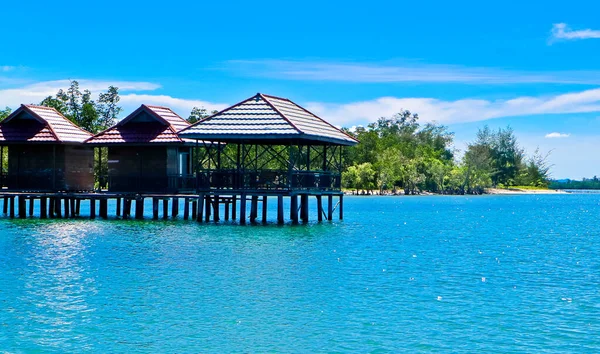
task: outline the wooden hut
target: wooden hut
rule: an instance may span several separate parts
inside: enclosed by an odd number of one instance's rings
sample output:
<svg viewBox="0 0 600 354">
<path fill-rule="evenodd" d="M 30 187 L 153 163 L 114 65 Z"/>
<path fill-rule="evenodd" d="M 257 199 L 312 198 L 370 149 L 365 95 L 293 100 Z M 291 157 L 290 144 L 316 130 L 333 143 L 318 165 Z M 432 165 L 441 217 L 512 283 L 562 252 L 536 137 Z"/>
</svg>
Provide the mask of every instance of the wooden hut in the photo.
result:
<svg viewBox="0 0 600 354">
<path fill-rule="evenodd" d="M 2 186 L 10 190 L 27 191 L 81 191 L 92 190 L 94 182 L 93 171 L 93 150 L 82 143 L 91 137 L 90 133 L 78 127 L 53 108 L 30 105 L 22 105 L 0 123 L 0 136 L 1 156 L 6 157 L 8 161 L 2 160 Z M 8 148 L 8 154 L 4 153 Z"/>
<path fill-rule="evenodd" d="M 99 133 L 86 141 L 87 145 L 97 147 L 108 147 L 108 192 L 157 193 L 172 193 L 193 188 L 194 179 L 191 168 L 193 141 L 180 138 L 176 132 L 190 125 L 187 121 L 166 107 L 142 105 L 139 108 L 111 128 Z"/>
<path fill-rule="evenodd" d="M 332 196 L 339 196 L 341 205 L 342 199 L 341 187 L 342 147 L 357 144 L 357 140 L 302 107 L 287 99 L 258 93 L 254 96 L 205 119 L 179 132 L 179 137 L 225 143 L 218 146 L 203 144 L 206 148 L 199 156 L 197 173 L 198 181 L 198 191 L 218 200 L 220 195 L 227 194 L 239 195 L 244 201 L 248 195 L 252 196 L 251 220 L 256 219 L 256 204 L 260 195 L 263 200 L 263 208 L 265 215 L 267 196 L 276 195 L 281 210 L 283 196 L 291 196 L 291 219 L 297 221 L 297 196 L 301 197 L 302 220 L 308 220 L 308 195 L 316 196 L 321 209 L 321 196 L 326 195 L 329 200 L 328 219 L 332 211 Z M 282 222 L 282 210 L 278 211 L 278 220 Z M 323 217 L 320 211 L 317 217 Z"/>
</svg>

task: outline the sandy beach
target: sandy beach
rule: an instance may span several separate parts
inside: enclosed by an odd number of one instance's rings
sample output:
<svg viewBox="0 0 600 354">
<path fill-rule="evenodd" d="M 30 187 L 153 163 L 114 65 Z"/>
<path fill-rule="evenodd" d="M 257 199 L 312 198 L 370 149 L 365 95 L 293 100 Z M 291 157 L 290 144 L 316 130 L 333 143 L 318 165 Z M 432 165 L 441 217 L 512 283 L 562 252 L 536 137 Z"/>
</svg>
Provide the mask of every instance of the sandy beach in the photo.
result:
<svg viewBox="0 0 600 354">
<path fill-rule="evenodd" d="M 522 189 L 514 188 L 506 189 L 494 188 L 485 189 L 487 194 L 493 194 L 497 195 L 502 194 L 540 194 L 566 194 L 566 192 L 562 190 L 540 189 Z"/>
</svg>

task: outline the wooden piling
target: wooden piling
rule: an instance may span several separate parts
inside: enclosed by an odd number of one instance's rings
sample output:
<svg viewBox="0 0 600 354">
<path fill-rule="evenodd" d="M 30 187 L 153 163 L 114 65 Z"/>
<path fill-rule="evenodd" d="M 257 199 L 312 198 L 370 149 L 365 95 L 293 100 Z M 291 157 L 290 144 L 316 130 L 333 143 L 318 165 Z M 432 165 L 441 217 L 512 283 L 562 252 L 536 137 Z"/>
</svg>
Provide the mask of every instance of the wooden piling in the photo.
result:
<svg viewBox="0 0 600 354">
<path fill-rule="evenodd" d="M 205 206 L 205 222 L 209 222 L 210 221 L 211 211 L 211 206 L 212 200 L 210 195 L 206 195 Z M 199 211 L 199 213 L 202 213 L 202 206 L 200 206 Z M 199 200 L 199 204 L 203 202 Z"/>
<path fill-rule="evenodd" d="M 100 199 L 99 201 L 100 205 L 100 209 L 99 213 L 101 218 L 107 219 L 108 217 L 108 200 L 106 199 Z"/>
<path fill-rule="evenodd" d="M 245 224 L 246 222 L 246 194 L 244 193 L 242 193 L 240 197 L 240 220 L 239 218 L 240 224 Z"/>
<path fill-rule="evenodd" d="M 94 198 L 90 198 L 90 219 L 95 219 L 96 215 L 96 201 Z"/>
<path fill-rule="evenodd" d="M 163 201 L 163 219 L 167 219 L 168 217 L 168 198 L 164 198 Z"/>
<path fill-rule="evenodd" d="M 65 218 L 69 218 L 70 216 L 70 209 L 69 198 L 65 198 L 63 199 L 64 209 L 64 216 Z"/>
<path fill-rule="evenodd" d="M 179 210 L 179 198 L 175 197 L 173 197 L 172 202 L 172 210 L 171 215 L 174 219 L 175 218 L 178 216 Z"/>
<path fill-rule="evenodd" d="M 300 198 L 301 203 L 300 216 L 302 221 L 304 222 L 308 222 L 309 220 L 309 213 L 308 194 L 302 194 Z"/>
<path fill-rule="evenodd" d="M 316 197 L 317 203 L 317 209 L 318 217 L 318 221 L 321 222 L 323 221 L 323 212 L 322 197 L 321 195 L 317 195 Z"/>
<path fill-rule="evenodd" d="M 230 200 L 224 202 L 224 214 L 225 221 L 229 221 L 230 211 Z"/>
<path fill-rule="evenodd" d="M 192 219 L 195 220 L 196 220 L 197 216 L 197 206 L 198 202 L 195 200 L 193 201 L 192 202 L 191 208 L 192 210 Z"/>
<path fill-rule="evenodd" d="M 255 222 L 258 214 L 258 196 L 256 195 L 252 195 L 251 198 L 251 205 L 250 220 L 253 224 Z"/>
<path fill-rule="evenodd" d="M 81 199 L 76 199 L 76 215 L 79 216 L 80 216 L 80 211 Z"/>
<path fill-rule="evenodd" d="M 290 218 L 293 223 L 297 223 L 298 221 L 298 197 L 297 195 L 293 195 L 289 198 L 291 198 L 290 214 Z"/>
<path fill-rule="evenodd" d="M 22 195 L 18 197 L 18 214 L 19 218 L 26 218 L 26 200 L 25 196 L 22 196 Z"/>
<path fill-rule="evenodd" d="M 283 224 L 284 222 L 284 210 L 283 199 L 283 195 L 278 195 L 277 198 L 277 220 L 278 224 Z"/>
<path fill-rule="evenodd" d="M 124 205 L 125 207 L 123 211 L 124 214 L 126 214 L 126 217 L 129 218 L 131 217 L 131 211 L 133 199 L 129 198 L 126 198 L 125 201 L 126 201 Z M 143 206 L 142 208 L 142 216 L 143 214 Z M 142 199 L 142 204 L 143 202 L 143 197 Z M 137 205 L 136 203 L 136 207 L 137 209 Z M 137 199 L 136 202 L 137 204 Z M 143 219 L 143 216 L 142 217 Z"/>
<path fill-rule="evenodd" d="M 189 218 L 189 198 L 184 198 L 184 220 L 188 220 Z"/>
<path fill-rule="evenodd" d="M 267 195 L 264 195 L 262 201 L 262 223 L 267 223 L 267 203 L 268 199 Z"/>
<path fill-rule="evenodd" d="M 198 204 L 197 209 L 196 221 L 198 222 L 202 222 L 204 213 L 205 202 L 208 209 L 210 208 L 209 202 L 210 198 L 206 195 L 206 199 L 204 194 L 199 194 L 197 201 Z M 208 217 L 206 218 L 209 218 L 210 214 L 211 213 L 207 212 Z"/>
<path fill-rule="evenodd" d="M 333 195 L 329 194 L 331 195 L 328 195 L 328 205 L 327 218 L 330 222 L 332 220 L 333 214 Z"/>
<path fill-rule="evenodd" d="M 158 212 L 159 206 L 158 204 L 159 202 L 158 198 L 154 197 L 152 198 L 153 210 L 153 219 L 156 220 L 158 219 L 159 211 Z"/>
<path fill-rule="evenodd" d="M 62 198 L 59 197 L 55 198 L 55 213 L 57 218 L 62 218 L 62 210 L 61 199 Z"/>
<path fill-rule="evenodd" d="M 3 214 L 5 214 L 5 216 L 8 212 L 9 198 L 10 197 L 5 196 L 4 198 L 3 209 Z"/>
<path fill-rule="evenodd" d="M 121 198 L 116 198 L 116 217 L 120 217 L 121 215 Z"/>
<path fill-rule="evenodd" d="M 30 198 L 29 199 L 29 216 L 33 216 L 34 212 L 34 203 L 35 199 L 32 197 Z"/>
<path fill-rule="evenodd" d="M 135 199 L 135 219 L 140 220 L 142 220 L 144 217 L 144 199 L 143 197 L 139 197 Z M 129 203 L 130 205 L 131 203 L 131 199 Z"/>
<path fill-rule="evenodd" d="M 40 218 L 42 219 L 46 219 L 47 217 L 47 198 L 45 197 L 41 197 L 40 200 Z"/>
<path fill-rule="evenodd" d="M 232 195 L 231 201 L 232 215 L 232 220 L 236 220 L 237 216 L 237 197 L 236 195 Z"/>
<path fill-rule="evenodd" d="M 215 195 L 213 199 L 213 219 L 215 222 L 219 222 L 220 220 L 220 213 L 219 196 L 217 195 Z"/>
<path fill-rule="evenodd" d="M 50 197 L 49 200 L 49 216 L 50 218 L 54 218 L 55 216 L 55 202 L 53 197 Z"/>
<path fill-rule="evenodd" d="M 339 220 L 343 220 L 343 194 L 340 194 L 339 199 Z"/>
<path fill-rule="evenodd" d="M 76 202 L 75 198 L 70 198 L 70 202 L 71 216 L 74 217 L 78 216 L 76 208 Z"/>
</svg>

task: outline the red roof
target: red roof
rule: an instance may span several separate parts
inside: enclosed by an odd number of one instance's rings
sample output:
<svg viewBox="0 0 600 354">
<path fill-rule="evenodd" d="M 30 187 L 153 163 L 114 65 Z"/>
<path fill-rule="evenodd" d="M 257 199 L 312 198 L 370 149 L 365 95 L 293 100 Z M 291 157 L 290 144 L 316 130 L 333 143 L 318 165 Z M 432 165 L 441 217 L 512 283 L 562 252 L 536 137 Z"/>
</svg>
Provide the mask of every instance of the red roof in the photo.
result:
<svg viewBox="0 0 600 354">
<path fill-rule="evenodd" d="M 111 128 L 99 133 L 88 140 L 87 143 L 94 144 L 160 144 L 185 143 L 192 142 L 181 138 L 177 135 L 178 131 L 189 126 L 190 124 L 170 109 L 166 107 L 142 105 L 139 108 Z"/>
<path fill-rule="evenodd" d="M 53 108 L 41 106 L 29 105 L 22 105 L 0 123 L 0 141 L 7 142 L 44 142 L 67 143 L 82 143 L 93 135 L 82 129 L 73 123 Z"/>
</svg>

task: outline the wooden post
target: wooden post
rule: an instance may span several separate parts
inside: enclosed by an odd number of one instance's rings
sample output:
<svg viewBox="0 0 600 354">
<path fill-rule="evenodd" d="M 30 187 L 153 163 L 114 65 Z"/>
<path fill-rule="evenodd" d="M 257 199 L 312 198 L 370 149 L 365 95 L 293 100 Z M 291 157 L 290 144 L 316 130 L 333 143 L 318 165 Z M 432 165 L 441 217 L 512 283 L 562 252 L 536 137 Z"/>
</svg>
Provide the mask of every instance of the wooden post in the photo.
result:
<svg viewBox="0 0 600 354">
<path fill-rule="evenodd" d="M 301 204 L 300 211 L 300 215 L 301 219 L 304 223 L 309 221 L 308 194 L 302 194 L 300 198 Z"/>
<path fill-rule="evenodd" d="M 321 195 L 317 195 L 316 197 L 317 201 L 317 207 L 318 217 L 318 221 L 321 222 L 323 221 L 323 210 L 322 201 L 322 197 Z"/>
<path fill-rule="evenodd" d="M 100 206 L 100 217 L 104 218 L 105 220 L 108 216 L 108 200 L 103 198 L 99 200 Z"/>
<path fill-rule="evenodd" d="M 58 197 L 56 198 L 55 199 L 55 209 L 56 217 L 58 218 L 62 218 L 62 212 L 61 199 L 62 198 Z"/>
<path fill-rule="evenodd" d="M 235 195 L 233 195 L 231 199 L 232 216 L 232 220 L 236 220 L 237 214 L 237 196 Z"/>
<path fill-rule="evenodd" d="M 240 224 L 245 224 L 246 222 L 246 194 L 244 193 L 242 193 L 240 197 Z"/>
<path fill-rule="evenodd" d="M 70 216 L 70 209 L 69 198 L 65 198 L 63 199 L 64 209 L 64 216 L 65 218 L 69 218 Z"/>
<path fill-rule="evenodd" d="M 210 221 L 211 211 L 211 199 L 210 195 L 206 195 L 205 206 L 205 221 L 208 222 Z M 202 205 L 200 205 L 199 214 L 202 213 Z M 203 202 L 199 200 L 199 204 Z"/>
<path fill-rule="evenodd" d="M 262 223 L 267 223 L 267 206 L 268 196 L 266 195 L 263 196 L 262 207 Z"/>
<path fill-rule="evenodd" d="M 76 202 L 75 198 L 70 198 L 70 202 L 71 216 L 74 217 L 78 216 L 76 208 Z"/>
<path fill-rule="evenodd" d="M 172 200 L 172 211 L 171 216 L 174 218 L 178 216 L 179 210 L 179 198 L 175 197 Z"/>
<path fill-rule="evenodd" d="M 135 201 L 136 204 L 135 209 L 135 219 L 140 220 L 142 220 L 144 217 L 144 198 L 142 197 L 137 197 Z M 130 199 L 129 205 L 131 205 L 131 201 Z"/>
<path fill-rule="evenodd" d="M 328 195 L 328 207 L 327 218 L 330 222 L 332 220 L 333 214 L 333 195 L 329 194 L 331 195 Z"/>
<path fill-rule="evenodd" d="M 167 219 L 168 217 L 168 198 L 164 198 L 166 199 L 163 199 L 163 219 Z"/>
<path fill-rule="evenodd" d="M 47 217 L 47 198 L 45 197 L 41 197 L 40 200 L 40 218 L 42 219 L 46 219 Z"/>
<path fill-rule="evenodd" d="M 188 220 L 189 218 L 189 198 L 184 198 L 184 220 Z"/>
<path fill-rule="evenodd" d="M 277 220 L 278 224 L 283 224 L 284 222 L 284 212 L 283 199 L 283 195 L 278 195 L 277 198 Z"/>
<path fill-rule="evenodd" d="M 25 218 L 26 216 L 26 200 L 25 196 L 22 195 L 18 197 L 18 212 L 19 218 Z"/>
<path fill-rule="evenodd" d="M 339 199 L 339 220 L 343 220 L 343 194 L 340 194 Z"/>
<path fill-rule="evenodd" d="M 209 214 L 210 208 L 210 200 L 209 196 L 205 196 L 204 194 L 199 194 L 197 201 L 198 205 L 197 210 L 196 221 L 198 222 L 202 222 L 203 220 L 203 215 L 205 207 L 205 202 L 207 211 L 206 215 L 208 215 L 206 221 L 209 221 L 210 213 Z"/>
<path fill-rule="evenodd" d="M 290 218 L 294 224 L 298 222 L 298 197 L 297 195 L 293 195 L 289 198 L 291 198 L 290 214 Z"/>
<path fill-rule="evenodd" d="M 231 198 L 229 201 L 225 201 L 224 203 L 224 207 L 225 221 L 229 221 L 230 207 Z"/>
<path fill-rule="evenodd" d="M 116 198 L 116 217 L 120 217 L 121 215 L 121 198 Z"/>
<path fill-rule="evenodd" d="M 5 196 L 4 199 L 3 210 L 3 214 L 5 214 L 5 216 L 8 212 L 9 198 L 10 197 Z"/>
<path fill-rule="evenodd" d="M 33 216 L 34 212 L 34 203 L 35 199 L 32 197 L 30 198 L 29 199 L 29 216 Z"/>
<path fill-rule="evenodd" d="M 96 215 L 96 201 L 94 198 L 90 198 L 90 219 L 95 219 Z"/>
<path fill-rule="evenodd" d="M 213 219 L 215 222 L 219 222 L 220 220 L 220 213 L 219 196 L 217 195 L 214 196 L 213 207 L 213 215 L 214 215 Z"/>
<path fill-rule="evenodd" d="M 195 200 L 193 201 L 192 202 L 192 219 L 195 220 L 196 220 L 197 216 L 197 206 L 198 202 Z"/>
<path fill-rule="evenodd" d="M 255 222 L 257 217 L 258 211 L 258 196 L 256 195 L 252 195 L 251 198 L 251 205 L 250 220 L 253 224 Z"/>
<path fill-rule="evenodd" d="M 159 210 L 158 212 L 159 206 L 158 207 L 159 200 L 155 197 L 154 196 L 152 200 L 153 206 L 153 219 L 155 220 L 159 219 L 158 218 Z"/>
<path fill-rule="evenodd" d="M 55 216 L 55 202 L 53 197 L 50 197 L 49 200 L 49 216 L 50 218 L 54 218 Z"/>
<path fill-rule="evenodd" d="M 76 199 L 76 215 L 79 216 L 80 216 L 80 211 L 81 199 Z"/>
</svg>

